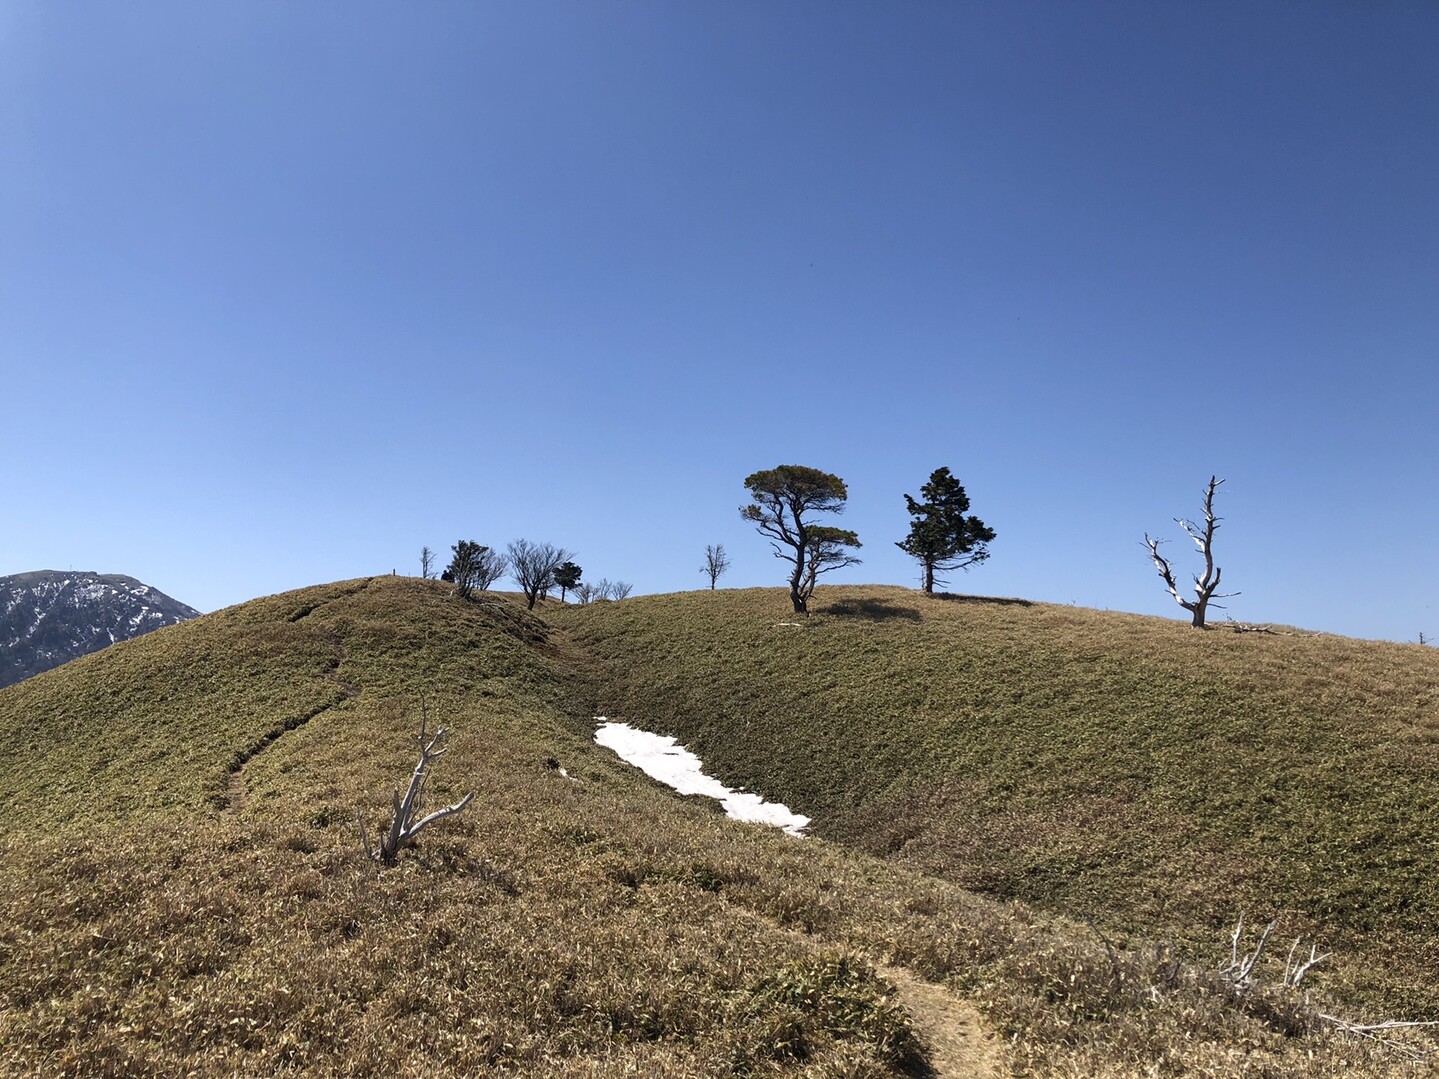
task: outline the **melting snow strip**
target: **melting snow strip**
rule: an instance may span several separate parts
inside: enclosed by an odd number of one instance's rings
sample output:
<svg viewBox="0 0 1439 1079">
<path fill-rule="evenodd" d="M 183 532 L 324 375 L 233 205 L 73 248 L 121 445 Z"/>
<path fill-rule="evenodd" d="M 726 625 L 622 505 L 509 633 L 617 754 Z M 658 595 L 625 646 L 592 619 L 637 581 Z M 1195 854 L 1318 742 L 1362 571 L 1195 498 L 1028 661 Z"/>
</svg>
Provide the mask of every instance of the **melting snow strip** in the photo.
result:
<svg viewBox="0 0 1439 1079">
<path fill-rule="evenodd" d="M 623 723 L 608 722 L 604 717 L 595 717 L 600 725 L 595 734 L 596 743 L 611 749 L 627 762 L 680 793 L 702 795 L 719 800 L 726 814 L 732 819 L 765 824 L 780 828 L 792 836 L 801 837 L 810 820 L 807 816 L 793 813 L 785 805 L 765 801 L 759 795 L 731 790 L 719 780 L 704 774 L 700 758 L 677 744 L 677 739 L 639 730 Z"/>
</svg>

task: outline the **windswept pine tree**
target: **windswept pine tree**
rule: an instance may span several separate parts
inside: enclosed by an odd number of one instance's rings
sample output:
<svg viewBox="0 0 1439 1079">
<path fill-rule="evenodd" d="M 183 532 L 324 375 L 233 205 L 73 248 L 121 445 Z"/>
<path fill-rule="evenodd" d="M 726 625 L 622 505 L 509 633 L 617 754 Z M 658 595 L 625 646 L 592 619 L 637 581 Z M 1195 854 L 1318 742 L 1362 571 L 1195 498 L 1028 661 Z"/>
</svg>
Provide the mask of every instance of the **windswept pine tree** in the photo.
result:
<svg viewBox="0 0 1439 1079">
<path fill-rule="evenodd" d="M 740 507 L 741 516 L 769 538 L 776 557 L 791 564 L 790 597 L 795 612 L 805 614 L 819 574 L 860 562 L 846 550 L 862 546 L 855 532 L 813 522 L 813 513 L 842 513 L 848 490 L 842 478 L 807 466 L 783 465 L 749 475 L 743 483 L 751 494 L 752 504 Z"/>
</svg>

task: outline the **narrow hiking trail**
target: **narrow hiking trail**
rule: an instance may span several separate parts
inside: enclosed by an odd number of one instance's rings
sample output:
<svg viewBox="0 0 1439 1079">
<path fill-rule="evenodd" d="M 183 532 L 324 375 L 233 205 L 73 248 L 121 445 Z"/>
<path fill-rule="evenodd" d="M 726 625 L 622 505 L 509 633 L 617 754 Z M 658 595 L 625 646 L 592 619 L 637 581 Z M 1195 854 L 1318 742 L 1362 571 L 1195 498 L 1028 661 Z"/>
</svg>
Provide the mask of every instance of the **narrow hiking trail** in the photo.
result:
<svg viewBox="0 0 1439 1079">
<path fill-rule="evenodd" d="M 244 773 L 248 764 L 284 734 L 307 724 L 319 716 L 355 698 L 360 692 L 360 686 L 340 678 L 338 671 L 348 657 L 348 651 L 342 643 L 335 642 L 336 656 L 331 667 L 321 676 L 337 685 L 342 693 L 340 697 L 309 712 L 287 720 L 269 731 L 249 747 L 236 755 L 228 770 L 225 812 L 238 813 L 245 805 L 247 794 Z"/>
<path fill-rule="evenodd" d="M 907 969 L 878 963 L 875 971 L 895 986 L 898 998 L 911 1018 L 914 1028 L 925 1048 L 935 1079 L 997 1079 L 1010 1074 L 1002 1040 L 986 1027 L 982 1016 L 975 1005 L 941 986 L 924 980 Z"/>
<path fill-rule="evenodd" d="M 982 1014 L 974 1003 L 942 985 L 927 981 L 909 969 L 880 961 L 859 951 L 878 975 L 894 987 L 896 996 L 910 1018 L 913 1029 L 923 1047 L 926 1061 L 931 1068 L 930 1079 L 1005 1079 L 1012 1075 L 1004 1042 L 986 1023 Z M 730 903 L 730 907 L 769 930 L 778 932 L 814 951 L 835 943 L 783 925 L 768 916 Z"/>
<path fill-rule="evenodd" d="M 237 753 L 228 768 L 224 812 L 232 814 L 240 812 L 248 799 L 244 773 L 248 764 L 284 734 L 305 725 L 326 712 L 357 697 L 361 686 L 342 677 L 340 671 L 349 658 L 349 649 L 338 633 L 327 631 L 322 635 L 334 652 L 328 669 L 319 676 L 334 684 L 340 691 L 340 697 L 299 716 L 290 718 L 268 731 L 248 747 Z M 319 604 L 305 609 L 289 619 L 292 623 L 307 617 L 327 604 Z M 329 603 L 364 590 L 370 583 L 368 579 L 359 587 L 325 602 Z"/>
</svg>

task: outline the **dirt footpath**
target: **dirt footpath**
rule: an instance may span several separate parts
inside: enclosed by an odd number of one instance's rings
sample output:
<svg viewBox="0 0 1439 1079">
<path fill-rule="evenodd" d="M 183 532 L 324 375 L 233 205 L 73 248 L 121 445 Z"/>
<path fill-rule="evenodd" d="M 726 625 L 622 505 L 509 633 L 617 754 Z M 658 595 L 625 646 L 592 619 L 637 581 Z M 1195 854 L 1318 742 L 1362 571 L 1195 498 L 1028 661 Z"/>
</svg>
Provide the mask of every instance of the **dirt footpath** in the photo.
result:
<svg viewBox="0 0 1439 1079">
<path fill-rule="evenodd" d="M 895 986 L 901 1003 L 912 1018 L 914 1028 L 926 1048 L 928 1058 L 937 1079 L 999 1079 L 1010 1074 L 1003 1045 L 997 1037 L 985 1027 L 981 1016 L 974 1005 L 940 986 L 925 981 L 907 969 L 884 965 L 874 969 Z"/>
</svg>

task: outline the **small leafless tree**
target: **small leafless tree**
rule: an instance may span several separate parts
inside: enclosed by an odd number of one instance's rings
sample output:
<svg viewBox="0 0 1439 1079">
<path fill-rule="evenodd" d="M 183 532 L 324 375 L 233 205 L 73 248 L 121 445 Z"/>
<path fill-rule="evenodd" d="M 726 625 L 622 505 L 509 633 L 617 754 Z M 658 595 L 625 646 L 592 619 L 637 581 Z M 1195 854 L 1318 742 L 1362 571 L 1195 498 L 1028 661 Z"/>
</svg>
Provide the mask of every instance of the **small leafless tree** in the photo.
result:
<svg viewBox="0 0 1439 1079">
<path fill-rule="evenodd" d="M 400 849 L 410 844 L 427 825 L 462 812 L 474 797 L 473 791 L 456 803 L 434 811 L 416 821 L 414 817 L 420 808 L 423 790 L 430 762 L 448 751 L 440 746 L 448 732 L 445 727 L 438 728 L 432 737 L 427 737 L 427 709 L 422 706 L 422 722 L 418 738 L 420 757 L 403 798 L 398 790 L 393 793 L 391 820 L 377 847 L 371 845 L 362 816 L 357 815 L 362 847 L 370 858 L 386 866 L 395 865 Z"/>
<path fill-rule="evenodd" d="M 509 571 L 508 560 L 503 553 L 486 547 L 482 549 L 476 560 L 474 568 L 475 576 L 475 587 L 481 591 L 486 591 Z"/>
<path fill-rule="evenodd" d="M 1179 605 L 1192 613 L 1192 627 L 1204 628 L 1207 609 L 1213 599 L 1230 597 L 1241 593 L 1217 593 L 1222 571 L 1215 563 L 1212 550 L 1212 541 L 1220 519 L 1214 513 L 1213 504 L 1217 489 L 1224 481 L 1211 476 L 1204 498 L 1204 523 L 1202 527 L 1183 518 L 1175 519 L 1195 543 L 1205 563 L 1204 573 L 1193 577 L 1196 599 L 1190 600 L 1181 596 L 1170 563 L 1159 553 L 1159 546 L 1164 541 L 1152 538 L 1146 533 L 1145 542 L 1152 560 L 1168 591 Z"/>
<path fill-rule="evenodd" d="M 554 573 L 558 567 L 574 556 L 573 552 L 545 543 L 533 543 L 523 538 L 510 543 L 507 547 L 510 571 L 526 597 L 528 609 L 533 609 L 540 596 L 545 594 L 554 583 Z"/>
<path fill-rule="evenodd" d="M 707 545 L 705 551 L 705 563 L 699 571 L 709 576 L 711 591 L 716 588 L 717 579 L 726 572 L 730 565 L 722 544 Z"/>
<path fill-rule="evenodd" d="M 435 553 L 427 546 L 423 546 L 420 557 L 422 574 L 422 578 L 431 580 L 434 576 L 434 563 Z"/>
<path fill-rule="evenodd" d="M 1439 1021 L 1400 1021 L 1360 1022 L 1319 1011 L 1312 1007 L 1305 977 L 1314 968 L 1332 957 L 1333 953 L 1319 953 L 1317 945 L 1312 945 L 1306 957 L 1299 937 L 1291 944 L 1277 982 L 1271 977 L 1266 987 L 1262 981 L 1259 965 L 1267 943 L 1278 922 L 1273 920 L 1262 931 L 1251 951 L 1240 950 L 1245 923 L 1241 916 L 1232 934 L 1230 959 L 1220 965 L 1218 972 L 1234 1003 L 1242 1007 L 1253 991 L 1267 987 L 1289 995 L 1293 1011 L 1310 1020 L 1329 1025 L 1344 1033 L 1378 1041 L 1390 1048 L 1417 1061 L 1423 1061 L 1430 1055 L 1420 1047 L 1397 1040 L 1396 1035 L 1421 1028 L 1439 1026 Z"/>
<path fill-rule="evenodd" d="M 627 582 L 619 581 L 611 581 L 607 578 L 602 578 L 593 585 L 593 599 L 597 601 L 608 601 L 624 599 L 631 593 L 633 586 Z"/>
<path fill-rule="evenodd" d="M 1230 959 L 1220 965 L 1219 974 L 1236 1002 L 1242 1003 L 1261 983 L 1259 965 L 1267 943 L 1278 923 L 1277 919 L 1271 921 L 1262 931 L 1252 951 L 1240 950 L 1244 929 L 1244 920 L 1241 916 L 1232 934 Z M 1317 946 L 1312 945 L 1307 959 L 1301 949 L 1301 938 L 1296 938 L 1290 947 L 1277 986 L 1281 990 L 1300 991 L 1305 977 L 1311 969 L 1332 957 L 1333 952 L 1319 953 Z M 1308 997 L 1306 990 L 1304 1001 L 1307 1007 Z"/>
<path fill-rule="evenodd" d="M 596 586 L 591 583 L 582 581 L 574 589 L 576 597 L 582 605 L 589 604 L 596 596 Z"/>
</svg>

